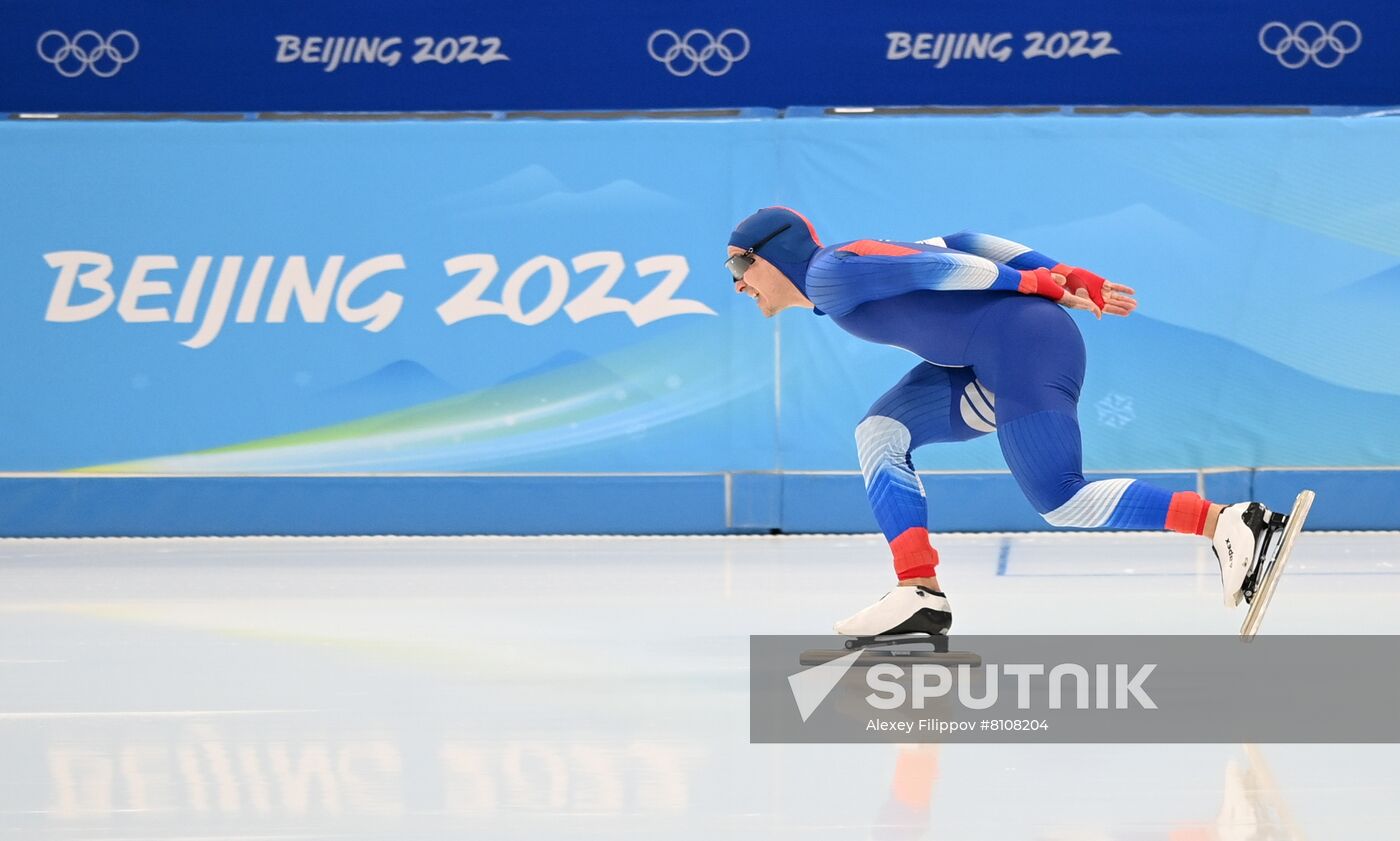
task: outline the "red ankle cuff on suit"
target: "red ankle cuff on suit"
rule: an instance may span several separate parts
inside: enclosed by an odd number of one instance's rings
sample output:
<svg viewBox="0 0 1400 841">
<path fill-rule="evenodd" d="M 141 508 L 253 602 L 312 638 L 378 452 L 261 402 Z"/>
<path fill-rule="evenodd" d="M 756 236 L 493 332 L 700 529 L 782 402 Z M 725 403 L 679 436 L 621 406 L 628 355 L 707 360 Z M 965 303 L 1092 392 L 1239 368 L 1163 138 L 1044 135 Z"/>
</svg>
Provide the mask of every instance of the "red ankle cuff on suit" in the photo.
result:
<svg viewBox="0 0 1400 841">
<path fill-rule="evenodd" d="M 901 581 L 912 578 L 933 577 L 938 562 L 938 553 L 930 544 L 927 529 L 920 527 L 911 527 L 890 542 L 896 574 Z"/>
</svg>

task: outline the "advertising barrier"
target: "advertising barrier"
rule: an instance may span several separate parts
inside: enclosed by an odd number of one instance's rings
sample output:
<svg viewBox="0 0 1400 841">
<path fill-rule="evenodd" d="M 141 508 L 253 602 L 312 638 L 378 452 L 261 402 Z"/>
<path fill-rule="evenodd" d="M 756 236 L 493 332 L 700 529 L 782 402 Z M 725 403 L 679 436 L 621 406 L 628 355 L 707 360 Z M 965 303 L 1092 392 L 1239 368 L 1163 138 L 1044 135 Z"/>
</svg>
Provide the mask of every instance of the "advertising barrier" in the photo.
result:
<svg viewBox="0 0 1400 841">
<path fill-rule="evenodd" d="M 592 122 L 0 124 L 1 334 L 0 471 L 63 476 L 57 487 L 37 477 L 10 494 L 10 528 L 63 528 L 64 500 L 117 493 L 114 477 L 244 477 L 240 492 L 286 514 L 261 528 L 294 531 L 301 491 L 248 489 L 267 476 L 473 476 L 469 503 L 429 514 L 435 490 L 404 517 L 437 518 L 431 530 L 584 528 L 567 503 L 532 508 L 531 496 L 587 488 L 593 479 L 670 476 L 691 500 L 692 515 L 670 508 L 651 528 L 868 530 L 852 432 L 870 404 L 917 361 L 904 351 L 863 343 L 804 310 L 764 320 L 721 268 L 728 228 L 752 210 L 775 202 L 803 209 L 827 243 L 864 237 L 910 240 L 970 229 L 1002 235 L 1137 288 L 1142 305 L 1130 319 L 1078 317 L 1090 360 L 1079 411 L 1088 471 L 1148 474 L 1188 488 L 1223 482 L 1236 494 L 1264 485 L 1285 501 L 1298 489 L 1287 479 L 1262 482 L 1269 468 L 1349 469 L 1348 478 L 1400 464 L 1400 385 L 1393 325 L 1400 322 L 1398 123 L 1361 119 L 995 117 Z M 929 485 L 934 523 L 976 528 L 1034 528 L 1040 519 L 1018 495 L 991 436 L 916 453 L 919 469 L 964 473 Z M 1355 528 L 1395 520 L 1391 496 L 1340 492 L 1321 493 L 1314 522 Z M 522 482 L 506 515 L 489 500 L 499 473 Z M 119 506 L 102 528 L 116 532 L 141 519 Z M 635 499 L 637 531 L 664 500 Z"/>
</svg>

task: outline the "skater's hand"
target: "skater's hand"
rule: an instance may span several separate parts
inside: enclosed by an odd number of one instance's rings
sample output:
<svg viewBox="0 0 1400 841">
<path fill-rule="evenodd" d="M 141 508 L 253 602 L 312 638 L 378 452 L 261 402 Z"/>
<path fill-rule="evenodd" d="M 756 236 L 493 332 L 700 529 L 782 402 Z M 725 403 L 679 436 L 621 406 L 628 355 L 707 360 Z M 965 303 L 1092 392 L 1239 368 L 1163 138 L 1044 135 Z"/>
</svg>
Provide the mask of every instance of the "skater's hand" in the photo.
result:
<svg viewBox="0 0 1400 841">
<path fill-rule="evenodd" d="M 1093 313 L 1097 319 L 1102 317 L 1102 310 L 1089 296 L 1066 291 L 1063 297 L 1057 302 L 1066 308 L 1087 310 Z M 1063 276 L 1056 274 L 1057 282 L 1063 282 Z"/>
<path fill-rule="evenodd" d="M 1041 296 L 1057 302 L 1067 294 L 1065 276 L 1055 274 L 1049 269 L 1040 267 L 1035 269 L 1020 271 L 1020 282 L 1017 290 L 1024 294 Z"/>
<path fill-rule="evenodd" d="M 1136 308 L 1135 289 L 1109 281 L 1086 269 L 1059 264 L 1052 269 L 1052 278 L 1066 286 L 1066 292 L 1080 298 L 1086 298 L 1093 304 L 1093 308 L 1070 304 L 1064 304 L 1073 308 L 1090 309 L 1099 318 L 1104 313 L 1126 317 Z"/>
</svg>

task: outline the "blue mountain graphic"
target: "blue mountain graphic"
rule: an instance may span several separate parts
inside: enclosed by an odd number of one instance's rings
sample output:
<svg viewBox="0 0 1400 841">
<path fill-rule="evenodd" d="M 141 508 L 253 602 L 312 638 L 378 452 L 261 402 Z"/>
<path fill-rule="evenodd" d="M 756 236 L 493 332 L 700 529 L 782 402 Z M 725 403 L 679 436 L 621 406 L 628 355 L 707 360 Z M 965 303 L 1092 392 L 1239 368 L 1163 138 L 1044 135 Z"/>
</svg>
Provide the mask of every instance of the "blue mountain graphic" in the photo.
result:
<svg viewBox="0 0 1400 841">
<path fill-rule="evenodd" d="M 309 416 L 301 423 L 307 428 L 378 414 L 446 398 L 458 393 L 459 389 L 438 377 L 421 364 L 410 360 L 397 360 L 357 379 L 327 389 L 311 397 L 305 408 Z"/>
<path fill-rule="evenodd" d="M 1400 307 L 1400 263 L 1346 285 L 1337 291 L 1345 294 L 1349 309 L 1358 306 L 1364 307 L 1380 304 Z"/>
<path fill-rule="evenodd" d="M 537 364 L 502 378 L 497 384 L 502 385 L 527 379 L 551 372 L 571 365 L 580 378 L 586 378 L 590 381 L 610 382 L 619 380 L 618 375 L 610 369 L 596 361 L 594 357 L 575 350 L 565 350 L 557 353 Z"/>
<path fill-rule="evenodd" d="M 1222 338 L 1135 315 L 1126 320 L 1106 318 L 1098 323 L 1080 319 L 1088 350 L 1088 372 L 1080 403 L 1080 421 L 1084 432 L 1086 463 L 1107 467 L 1188 467 L 1222 465 L 1400 465 L 1400 397 L 1333 385 Z"/>
</svg>

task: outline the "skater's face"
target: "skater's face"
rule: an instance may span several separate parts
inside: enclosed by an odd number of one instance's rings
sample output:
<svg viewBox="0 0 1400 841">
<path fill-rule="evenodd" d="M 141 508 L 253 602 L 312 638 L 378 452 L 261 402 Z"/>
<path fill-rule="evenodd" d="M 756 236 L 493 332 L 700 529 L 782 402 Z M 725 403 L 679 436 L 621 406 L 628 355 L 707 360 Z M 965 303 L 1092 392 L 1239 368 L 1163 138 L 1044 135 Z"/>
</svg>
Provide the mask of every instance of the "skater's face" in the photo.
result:
<svg viewBox="0 0 1400 841">
<path fill-rule="evenodd" d="M 770 317 L 787 308 L 795 306 L 811 308 L 812 304 L 782 272 L 758 254 L 753 254 L 753 263 L 734 284 L 736 293 L 747 295 L 752 298 L 765 317 Z M 744 249 L 729 245 L 728 252 L 729 257 L 745 253 Z"/>
</svg>

